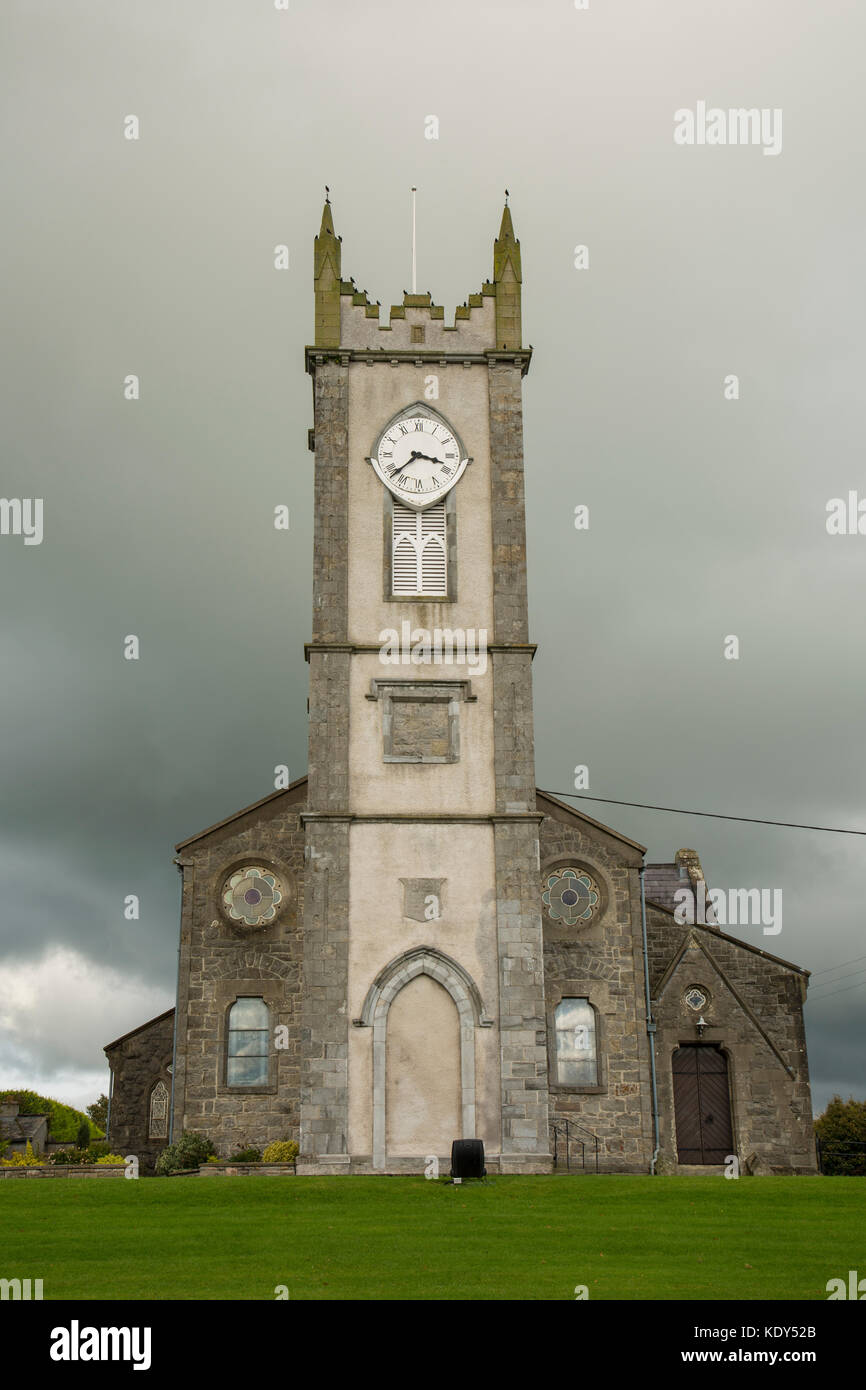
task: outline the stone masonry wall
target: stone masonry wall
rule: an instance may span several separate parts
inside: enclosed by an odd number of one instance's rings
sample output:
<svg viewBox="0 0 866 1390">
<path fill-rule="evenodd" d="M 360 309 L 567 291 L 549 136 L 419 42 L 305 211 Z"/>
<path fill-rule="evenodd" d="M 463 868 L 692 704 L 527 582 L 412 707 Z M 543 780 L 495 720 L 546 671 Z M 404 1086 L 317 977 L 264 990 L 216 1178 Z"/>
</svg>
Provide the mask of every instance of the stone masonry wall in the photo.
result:
<svg viewBox="0 0 866 1390">
<path fill-rule="evenodd" d="M 550 1166 L 546 1053 L 544 966 L 540 905 L 537 887 L 538 819 L 535 807 L 535 787 L 531 657 L 528 635 L 521 370 L 516 364 L 491 363 L 489 370 L 489 405 L 494 624 L 492 662 L 494 703 L 495 853 L 497 934 L 499 964 L 502 1168 L 543 1171 Z"/>
<path fill-rule="evenodd" d="M 175 1139 L 184 1129 L 202 1132 L 212 1139 L 220 1157 L 252 1144 L 261 1147 L 273 1139 L 299 1139 L 301 1027 L 300 1010 L 302 944 L 304 836 L 301 820 L 303 785 L 271 799 L 182 849 L 185 903 L 181 931 L 181 960 L 178 995 L 178 1031 L 175 1073 Z M 269 1007 L 271 1027 L 286 1025 L 288 1047 L 277 1047 L 277 1035 L 272 1032 L 268 1084 L 257 1089 L 228 1086 L 226 1079 L 228 1012 L 236 997 L 262 997 Z M 284 896 L 274 922 L 255 928 L 228 919 L 222 908 L 222 888 L 232 872 L 248 864 L 261 865 L 278 875 Z"/>
<path fill-rule="evenodd" d="M 656 1056 L 662 1143 L 661 1167 L 677 1171 L 676 1131 L 671 1060 L 677 1046 L 697 1043 L 696 1016 L 682 998 L 690 986 L 698 985 L 710 998 L 701 1012 L 708 1025 L 700 1041 L 718 1044 L 728 1060 L 734 1147 L 742 1166 L 755 1166 L 757 1171 L 814 1172 L 816 1164 L 803 1013 L 805 976 L 792 966 L 738 942 L 712 927 L 680 925 L 670 914 L 648 904 L 647 915 L 651 983 L 657 1027 Z"/>
<path fill-rule="evenodd" d="M 600 888 L 601 899 L 595 915 L 586 925 L 568 926 L 544 916 L 545 962 L 551 1120 L 576 1126 L 575 1137 L 586 1144 L 586 1168 L 594 1166 L 594 1135 L 599 1139 L 599 1164 L 601 1171 L 648 1172 L 652 1150 L 651 1090 L 645 1008 L 638 875 L 640 854 L 599 829 L 568 819 L 567 811 L 561 819 L 547 814 L 541 824 L 542 883 L 556 867 L 586 868 Z M 555 1008 L 562 998 L 587 997 L 595 1010 L 599 1064 L 598 1084 L 594 1087 L 561 1086 L 557 1079 L 555 1044 Z M 579 1146 L 572 1146 L 572 1165 L 580 1160 Z"/>
<path fill-rule="evenodd" d="M 168 1139 L 151 1139 L 148 1135 L 149 1105 L 151 1092 L 158 1081 L 162 1080 L 171 1094 L 172 1077 L 169 1070 L 172 1060 L 174 1014 L 172 1010 L 105 1049 L 113 1078 L 108 1139 L 112 1150 L 125 1156 L 134 1155 L 138 1157 L 141 1172 L 150 1172 Z"/>
</svg>

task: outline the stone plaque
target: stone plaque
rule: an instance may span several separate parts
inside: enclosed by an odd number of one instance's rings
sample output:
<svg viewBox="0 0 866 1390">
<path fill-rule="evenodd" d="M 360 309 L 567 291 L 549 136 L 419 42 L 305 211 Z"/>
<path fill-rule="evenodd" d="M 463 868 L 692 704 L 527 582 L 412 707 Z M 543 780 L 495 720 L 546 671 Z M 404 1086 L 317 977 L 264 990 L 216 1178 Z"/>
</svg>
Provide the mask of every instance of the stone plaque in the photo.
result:
<svg viewBox="0 0 866 1390">
<path fill-rule="evenodd" d="M 423 879 L 400 879 L 403 889 L 403 916 L 419 922 L 439 920 L 443 912 L 443 890 L 446 879 L 425 878 Z"/>
</svg>

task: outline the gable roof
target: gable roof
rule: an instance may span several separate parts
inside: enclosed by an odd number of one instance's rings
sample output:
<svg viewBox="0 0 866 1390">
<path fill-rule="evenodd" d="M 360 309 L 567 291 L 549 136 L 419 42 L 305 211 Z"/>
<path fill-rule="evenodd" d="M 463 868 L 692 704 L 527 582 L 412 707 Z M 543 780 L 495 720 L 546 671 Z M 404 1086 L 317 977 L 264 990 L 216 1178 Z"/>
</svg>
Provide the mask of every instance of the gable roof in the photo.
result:
<svg viewBox="0 0 866 1390">
<path fill-rule="evenodd" d="M 812 972 L 794 963 L 776 956 L 741 939 L 733 936 L 716 927 L 700 922 L 686 924 L 676 921 L 674 911 L 660 904 L 647 899 L 647 907 L 672 918 L 675 925 L 686 933 L 699 931 L 707 933 L 707 940 L 720 939 L 758 955 L 767 960 L 780 965 L 808 979 Z"/>
<path fill-rule="evenodd" d="M 277 790 L 201 831 L 176 844 L 175 849 L 179 851 L 205 838 L 216 831 L 226 827 L 245 816 L 281 798 L 288 798 L 292 801 L 297 801 L 303 798 L 290 795 L 306 785 L 309 777 L 305 775 L 290 783 L 288 787 Z"/>
<path fill-rule="evenodd" d="M 216 823 L 176 844 L 175 849 L 179 851 L 230 825 L 245 816 L 282 798 L 289 798 L 291 802 L 300 801 L 302 797 L 290 795 L 307 786 L 308 776 L 304 775 L 291 783 L 285 788 L 273 792 Z M 601 831 L 642 854 L 646 854 L 646 847 L 630 839 L 619 832 L 575 809 L 551 794 L 536 788 L 536 796 L 576 820 Z"/>
<path fill-rule="evenodd" d="M 136 1027 L 112 1042 L 104 1046 L 103 1051 L 106 1052 L 116 1047 L 128 1039 L 158 1023 L 174 1015 L 175 1011 L 174 1006 L 161 1014 Z"/>
<path fill-rule="evenodd" d="M 10 1142 L 33 1140 L 39 1138 L 42 1130 L 47 1138 L 50 1115 L 43 1113 L 0 1117 L 0 1136 Z"/>
<path fill-rule="evenodd" d="M 590 817 L 559 799 L 551 793 L 536 788 L 536 798 L 544 801 L 560 810 L 565 812 L 573 819 L 599 830 L 644 855 L 646 854 L 646 847 L 604 824 Z"/>
</svg>

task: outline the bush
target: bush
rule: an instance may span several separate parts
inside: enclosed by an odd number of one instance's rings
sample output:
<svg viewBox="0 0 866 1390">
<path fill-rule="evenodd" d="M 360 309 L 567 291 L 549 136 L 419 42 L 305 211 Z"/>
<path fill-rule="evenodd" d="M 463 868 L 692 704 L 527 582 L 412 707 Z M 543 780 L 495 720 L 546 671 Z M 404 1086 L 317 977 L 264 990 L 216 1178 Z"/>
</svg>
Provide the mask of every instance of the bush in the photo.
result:
<svg viewBox="0 0 866 1390">
<path fill-rule="evenodd" d="M 196 1169 L 215 1153 L 214 1146 L 210 1140 L 195 1132 L 185 1132 L 177 1143 L 168 1145 L 159 1155 L 155 1167 L 156 1175 L 168 1175 L 175 1172 Z"/>
<path fill-rule="evenodd" d="M 197 1167 L 205 1162 L 208 1157 L 215 1154 L 214 1144 L 204 1136 L 195 1132 L 184 1132 L 176 1146 L 179 1154 L 184 1161 L 182 1166 L 186 1168 Z"/>
<path fill-rule="evenodd" d="M 250 1147 L 241 1150 L 230 1156 L 229 1162 L 257 1163 L 262 1161 L 262 1151 L 254 1147 Z"/>
<path fill-rule="evenodd" d="M 179 1155 L 177 1145 L 170 1144 L 165 1147 L 158 1156 L 155 1166 L 155 1173 L 159 1176 L 166 1176 L 182 1170 L 184 1166 Z"/>
<path fill-rule="evenodd" d="M 90 1124 L 88 1120 L 82 1119 L 77 1131 L 76 1142 L 79 1149 L 87 1149 L 90 1143 Z"/>
<path fill-rule="evenodd" d="M 262 1157 L 264 1162 L 269 1164 L 282 1163 L 293 1163 L 298 1156 L 299 1147 L 296 1141 L 272 1141 L 264 1150 Z"/>
<path fill-rule="evenodd" d="M 104 1153 L 96 1159 L 97 1165 L 122 1164 L 125 1163 L 124 1157 L 118 1154 Z"/>
<path fill-rule="evenodd" d="M 98 1131 L 103 1132 L 106 1130 L 109 1104 L 109 1099 L 105 1094 L 101 1094 L 97 1101 L 86 1107 L 86 1112 L 92 1123 Z"/>
<path fill-rule="evenodd" d="M 825 1111 L 815 1123 L 815 1133 L 820 1145 L 822 1172 L 827 1175 L 866 1176 L 866 1102 L 855 1101 L 852 1097 L 844 1103 L 839 1095 L 832 1097 Z"/>
<path fill-rule="evenodd" d="M 30 1140 L 27 1140 L 25 1150 L 23 1154 L 19 1152 L 13 1152 L 10 1158 L 0 1160 L 0 1166 L 7 1167 L 21 1167 L 39 1165 L 44 1162 L 42 1156 L 34 1154 Z"/>
</svg>

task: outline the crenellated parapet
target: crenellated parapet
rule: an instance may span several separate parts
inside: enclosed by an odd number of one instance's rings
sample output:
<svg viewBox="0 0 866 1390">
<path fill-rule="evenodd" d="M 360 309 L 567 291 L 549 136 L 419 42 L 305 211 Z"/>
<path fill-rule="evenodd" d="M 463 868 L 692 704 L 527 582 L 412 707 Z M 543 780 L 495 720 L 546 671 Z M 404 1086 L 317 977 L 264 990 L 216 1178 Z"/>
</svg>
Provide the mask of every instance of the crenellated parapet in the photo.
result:
<svg viewBox="0 0 866 1390">
<path fill-rule="evenodd" d="M 494 245 L 494 276 L 455 310 L 453 323 L 446 323 L 444 306 L 433 303 L 431 293 L 404 293 L 401 304 L 392 304 L 384 315 L 380 301 L 372 301 L 366 290 L 359 289 L 353 278 L 341 278 L 341 241 L 335 234 L 330 203 L 326 201 L 319 235 L 315 240 L 314 269 L 316 327 L 315 348 L 344 348 L 353 351 L 440 353 L 461 355 L 503 351 L 513 352 L 521 350 L 520 317 L 521 268 L 519 242 L 515 239 L 509 210 L 506 204 L 499 235 Z"/>
</svg>

